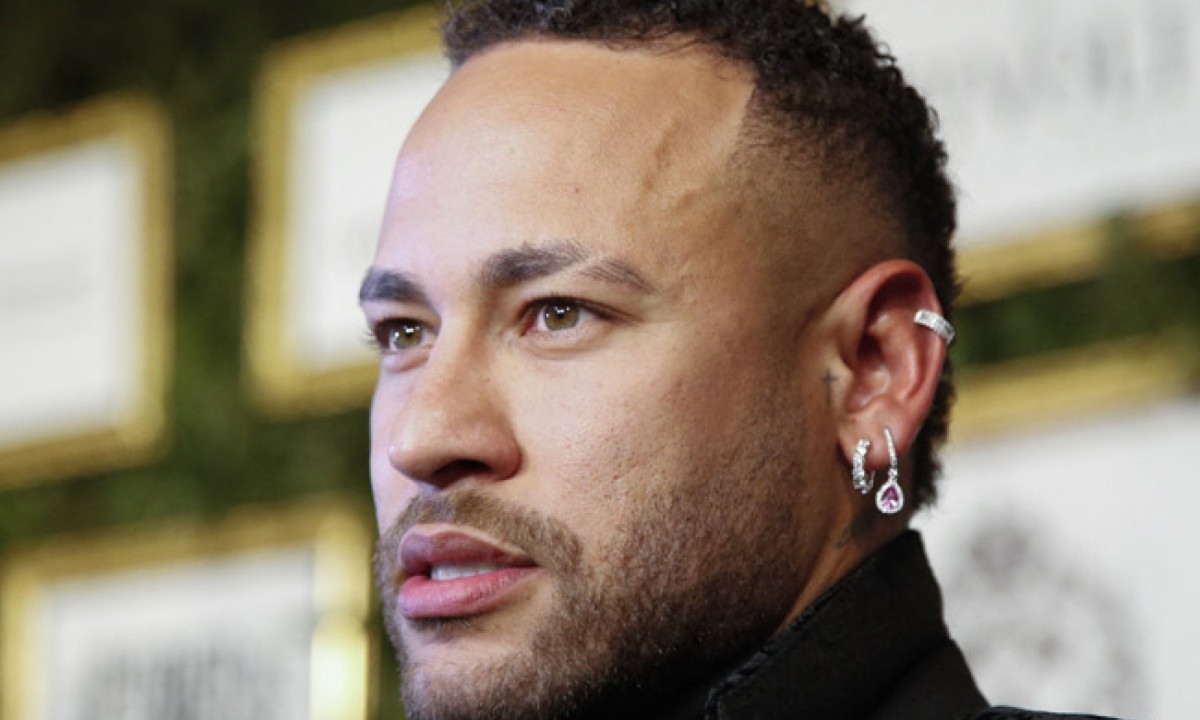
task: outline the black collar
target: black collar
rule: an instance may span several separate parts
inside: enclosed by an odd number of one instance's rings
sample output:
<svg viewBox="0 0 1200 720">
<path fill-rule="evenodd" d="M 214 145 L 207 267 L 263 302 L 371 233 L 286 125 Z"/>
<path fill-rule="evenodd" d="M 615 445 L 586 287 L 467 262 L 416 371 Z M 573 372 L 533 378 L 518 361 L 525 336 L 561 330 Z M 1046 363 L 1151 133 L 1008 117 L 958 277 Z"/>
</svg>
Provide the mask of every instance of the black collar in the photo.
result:
<svg viewBox="0 0 1200 720">
<path fill-rule="evenodd" d="M 661 717 L 713 720 L 788 718 L 808 718 L 823 720 L 858 720 L 864 718 L 954 718 L 987 706 L 943 622 L 941 596 L 918 533 L 907 530 L 823 595 L 786 628 L 715 686 L 697 689 Z"/>
</svg>

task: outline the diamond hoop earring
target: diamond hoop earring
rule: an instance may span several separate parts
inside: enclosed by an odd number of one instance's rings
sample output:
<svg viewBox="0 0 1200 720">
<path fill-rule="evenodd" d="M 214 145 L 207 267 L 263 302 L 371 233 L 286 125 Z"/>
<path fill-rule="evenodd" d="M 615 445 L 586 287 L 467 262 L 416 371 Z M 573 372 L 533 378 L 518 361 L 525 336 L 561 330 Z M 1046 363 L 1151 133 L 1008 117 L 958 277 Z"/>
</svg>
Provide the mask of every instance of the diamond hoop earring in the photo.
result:
<svg viewBox="0 0 1200 720">
<path fill-rule="evenodd" d="M 864 438 L 857 441 L 852 460 L 852 474 L 853 488 L 865 496 L 874 486 L 875 471 L 867 473 L 865 469 L 865 460 L 871 444 L 869 440 Z"/>
<path fill-rule="evenodd" d="M 889 457 L 889 464 L 887 480 L 876 495 L 876 508 L 885 515 L 894 515 L 902 509 L 904 504 L 904 495 L 901 487 L 898 482 L 899 476 L 898 459 L 891 430 L 885 426 L 884 431 Z"/>
</svg>

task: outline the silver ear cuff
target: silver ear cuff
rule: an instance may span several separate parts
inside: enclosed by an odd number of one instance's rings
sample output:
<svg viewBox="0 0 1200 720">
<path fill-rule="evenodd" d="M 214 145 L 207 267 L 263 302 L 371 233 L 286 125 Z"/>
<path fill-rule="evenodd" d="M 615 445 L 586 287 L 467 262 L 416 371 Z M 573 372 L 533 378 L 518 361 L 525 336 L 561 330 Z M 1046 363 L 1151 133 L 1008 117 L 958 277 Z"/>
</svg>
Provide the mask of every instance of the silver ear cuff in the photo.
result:
<svg viewBox="0 0 1200 720">
<path fill-rule="evenodd" d="M 913 321 L 917 324 L 926 327 L 942 338 L 944 342 L 948 345 L 952 343 L 955 337 L 955 330 L 951 323 L 941 316 L 933 311 L 923 309 L 916 312 Z"/>
</svg>

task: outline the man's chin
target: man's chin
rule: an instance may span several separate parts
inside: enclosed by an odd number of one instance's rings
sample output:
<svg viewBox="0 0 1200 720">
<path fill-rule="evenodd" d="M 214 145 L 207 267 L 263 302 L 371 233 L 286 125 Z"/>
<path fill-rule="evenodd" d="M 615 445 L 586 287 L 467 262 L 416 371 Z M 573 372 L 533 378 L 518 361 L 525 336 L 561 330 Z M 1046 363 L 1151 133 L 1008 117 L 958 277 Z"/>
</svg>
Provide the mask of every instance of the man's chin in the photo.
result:
<svg viewBox="0 0 1200 720">
<path fill-rule="evenodd" d="M 517 652 L 514 648 L 519 647 L 519 639 L 497 631 L 495 623 L 480 617 L 465 617 L 434 620 L 402 620 L 400 633 L 403 648 L 399 658 L 405 666 L 419 666 L 433 668 L 444 666 L 450 668 L 491 662 L 493 658 L 509 656 Z"/>
<path fill-rule="evenodd" d="M 597 683 L 602 684 L 609 664 L 601 659 L 600 667 L 595 667 L 593 653 L 604 645 L 593 643 L 592 652 L 580 650 L 588 645 L 577 632 L 564 632 L 575 626 L 569 615 L 536 601 L 510 606 L 503 611 L 471 617 L 434 620 L 399 619 L 394 630 L 398 630 L 401 689 L 406 711 L 411 720 L 481 720 L 487 718 L 509 720 L 535 720 L 571 716 L 592 699 Z"/>
<path fill-rule="evenodd" d="M 519 707 L 523 695 L 517 686 L 521 677 L 537 669 L 531 657 L 510 645 L 464 632 L 464 627 L 472 620 L 458 620 L 422 634 L 427 640 L 405 648 L 400 674 L 402 694 L 407 715 L 412 720 L 476 720 L 487 717 L 534 717 Z"/>
</svg>

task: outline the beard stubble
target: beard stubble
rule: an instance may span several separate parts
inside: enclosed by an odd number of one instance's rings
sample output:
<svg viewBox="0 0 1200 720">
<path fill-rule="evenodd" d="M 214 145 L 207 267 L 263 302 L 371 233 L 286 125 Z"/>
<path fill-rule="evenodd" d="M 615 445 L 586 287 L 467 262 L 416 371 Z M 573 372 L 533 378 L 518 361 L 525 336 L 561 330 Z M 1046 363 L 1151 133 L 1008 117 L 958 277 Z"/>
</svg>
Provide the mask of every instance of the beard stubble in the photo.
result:
<svg viewBox="0 0 1200 720">
<path fill-rule="evenodd" d="M 649 715 L 687 687 L 706 681 L 773 635 L 792 608 L 803 574 L 796 558 L 779 550 L 790 546 L 800 526 L 794 491 L 801 479 L 798 464 L 780 449 L 798 447 L 787 442 L 767 446 L 763 435 L 750 432 L 745 446 L 729 449 L 716 465 L 739 479 L 731 485 L 718 475 L 643 498 L 612 530 L 613 543 L 604 549 L 604 566 L 587 562 L 583 541 L 562 521 L 504 502 L 470 486 L 416 498 L 380 540 L 376 564 L 388 632 L 399 658 L 403 701 L 411 720 L 554 720 Z M 408 658 L 402 624 L 445 643 L 479 630 L 480 623 L 470 618 L 413 622 L 402 619 L 397 608 L 399 542 L 414 524 L 446 522 L 477 528 L 528 553 L 553 581 L 553 607 L 535 622 L 522 646 L 449 675 L 429 673 Z"/>
</svg>

